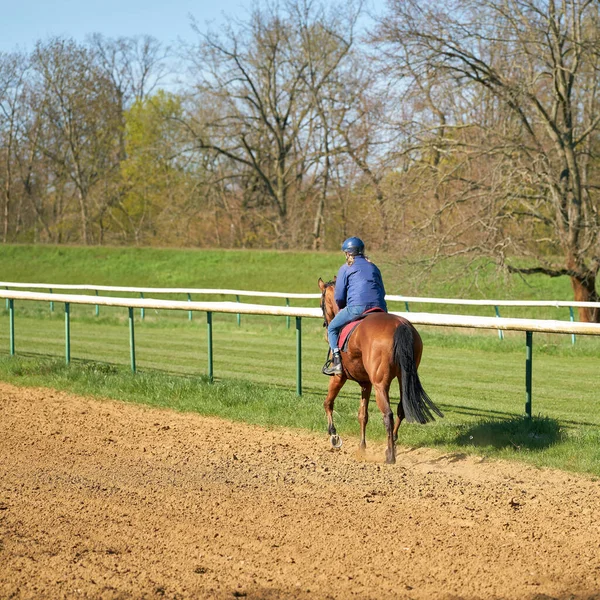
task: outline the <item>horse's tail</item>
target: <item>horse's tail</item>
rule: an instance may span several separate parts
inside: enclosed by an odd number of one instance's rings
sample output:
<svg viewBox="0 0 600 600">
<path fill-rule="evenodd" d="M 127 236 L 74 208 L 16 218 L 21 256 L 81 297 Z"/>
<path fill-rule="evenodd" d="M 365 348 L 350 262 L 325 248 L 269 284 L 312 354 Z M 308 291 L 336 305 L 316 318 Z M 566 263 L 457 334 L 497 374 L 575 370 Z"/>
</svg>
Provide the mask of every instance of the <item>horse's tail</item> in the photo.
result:
<svg viewBox="0 0 600 600">
<path fill-rule="evenodd" d="M 432 411 L 440 417 L 444 416 L 430 398 L 423 388 L 418 375 L 414 357 L 414 342 L 412 326 L 407 322 L 402 322 L 395 330 L 393 342 L 393 353 L 394 361 L 401 369 L 401 382 L 402 404 L 407 421 L 423 424 L 435 420 Z"/>
</svg>

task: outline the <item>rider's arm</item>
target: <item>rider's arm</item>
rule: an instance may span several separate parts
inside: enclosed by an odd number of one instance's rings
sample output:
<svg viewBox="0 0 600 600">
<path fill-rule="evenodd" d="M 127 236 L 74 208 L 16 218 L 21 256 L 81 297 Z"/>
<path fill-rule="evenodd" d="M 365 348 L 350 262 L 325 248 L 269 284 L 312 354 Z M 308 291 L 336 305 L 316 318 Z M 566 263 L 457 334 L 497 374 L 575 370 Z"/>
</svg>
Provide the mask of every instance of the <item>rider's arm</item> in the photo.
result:
<svg viewBox="0 0 600 600">
<path fill-rule="evenodd" d="M 342 309 L 346 306 L 347 300 L 347 270 L 342 266 L 339 271 L 337 275 L 335 289 L 335 293 L 334 297 L 337 304 L 340 309 Z"/>
</svg>

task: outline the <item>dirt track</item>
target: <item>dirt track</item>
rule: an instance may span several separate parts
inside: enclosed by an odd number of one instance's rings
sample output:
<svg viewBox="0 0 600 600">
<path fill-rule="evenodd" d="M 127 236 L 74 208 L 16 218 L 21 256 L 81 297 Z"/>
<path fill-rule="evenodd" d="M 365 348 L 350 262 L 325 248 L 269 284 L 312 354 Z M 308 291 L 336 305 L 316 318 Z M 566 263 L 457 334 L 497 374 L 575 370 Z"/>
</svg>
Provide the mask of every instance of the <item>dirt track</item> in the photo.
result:
<svg viewBox="0 0 600 600">
<path fill-rule="evenodd" d="M 347 439 L 341 452 L 330 452 L 326 435 L 312 436 L 282 430 L 270 431 L 217 420 L 106 401 L 91 400 L 42 389 L 20 389 L 0 383 L 0 598 L 386 598 L 600 598 L 600 482 L 570 475 L 400 447 L 397 465 L 382 465 L 383 446 L 371 447 L 368 461 L 357 459 L 354 440 Z"/>
</svg>

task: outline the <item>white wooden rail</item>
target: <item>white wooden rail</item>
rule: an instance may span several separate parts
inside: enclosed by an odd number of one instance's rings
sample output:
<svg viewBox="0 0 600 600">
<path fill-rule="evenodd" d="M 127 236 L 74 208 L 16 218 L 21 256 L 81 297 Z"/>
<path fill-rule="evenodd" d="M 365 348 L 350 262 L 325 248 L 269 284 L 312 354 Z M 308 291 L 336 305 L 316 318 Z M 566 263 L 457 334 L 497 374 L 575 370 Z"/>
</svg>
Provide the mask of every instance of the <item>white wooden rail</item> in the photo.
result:
<svg viewBox="0 0 600 600">
<path fill-rule="evenodd" d="M 64 284 L 38 283 L 0 282 L 0 287 L 23 289 L 40 289 L 57 290 L 121 292 L 143 294 L 184 294 L 207 295 L 225 295 L 253 297 L 299 299 L 317 299 L 321 298 L 321 293 L 301 293 L 271 292 L 244 290 L 200 288 L 170 288 L 136 287 Z M 532 300 L 534 301 L 514 300 L 440 298 L 435 298 L 395 295 L 387 294 L 385 300 L 409 303 L 485 306 L 542 307 L 560 308 L 565 307 L 600 307 L 600 302 L 553 301 Z"/>
<path fill-rule="evenodd" d="M 98 295 L 98 292 L 119 292 L 139 294 L 142 299 L 145 294 L 187 294 L 188 301 L 192 301 L 192 295 L 233 295 L 239 303 L 241 297 L 274 298 L 284 298 L 288 307 L 291 299 L 320 299 L 320 293 L 289 293 L 226 289 L 129 287 L 86 284 L 81 285 L 67 284 L 0 282 L 0 287 L 22 289 L 47 289 L 51 292 L 55 290 L 88 291 Z M 406 310 L 410 311 L 410 303 L 477 306 L 494 306 L 496 317 L 501 317 L 499 307 L 547 307 L 558 308 L 565 307 L 569 309 L 569 320 L 574 323 L 575 319 L 573 308 L 586 307 L 600 307 L 600 303 L 568 301 L 538 301 L 436 298 L 393 295 L 386 295 L 386 301 L 391 302 L 404 302 Z M 237 315 L 237 323 L 241 325 L 241 315 L 244 311 L 235 311 Z M 498 328 L 498 337 L 503 340 L 503 329 Z M 145 319 L 145 307 L 141 306 L 141 318 Z M 98 316 L 101 303 L 94 302 Z M 288 328 L 290 328 L 291 318 L 288 314 L 286 318 Z M 575 333 L 571 333 L 571 343 L 575 344 Z M 188 310 L 188 318 L 192 321 L 192 310 Z M 54 309 L 54 303 L 50 300 L 50 309 Z"/>
<path fill-rule="evenodd" d="M 267 292 L 243 290 L 194 288 L 164 288 L 142 287 L 133 287 L 90 285 L 30 283 L 0 282 L 0 287 L 24 289 L 49 289 L 81 291 L 92 291 L 121 292 L 130 293 L 177 294 L 216 295 L 250 296 L 257 297 L 306 299 L 320 298 L 320 294 Z"/>
<path fill-rule="evenodd" d="M 63 303 L 119 307 L 209 312 L 318 318 L 323 316 L 320 308 L 279 306 L 231 302 L 210 302 L 163 300 L 150 298 L 129 298 L 33 292 L 6 290 L 0 290 L 0 298 Z M 557 320 L 506 318 L 412 312 L 389 311 L 393 314 L 405 317 L 415 324 L 453 327 L 544 332 L 549 333 L 600 335 L 600 323 L 573 323 Z"/>
<path fill-rule="evenodd" d="M 305 308 L 261 305 L 233 302 L 197 302 L 134 298 L 123 298 L 68 294 L 56 294 L 9 290 L 0 290 L 0 298 L 6 298 L 9 305 L 10 354 L 15 355 L 14 300 L 35 301 L 53 301 L 65 304 L 65 348 L 66 362 L 70 363 L 70 305 L 74 304 L 111 306 L 129 308 L 129 318 L 131 366 L 135 373 L 135 350 L 133 308 L 139 308 L 201 311 L 207 314 L 208 335 L 209 379 L 213 379 L 212 336 L 212 313 L 237 313 L 296 317 L 297 367 L 297 394 L 301 395 L 301 318 L 324 318 L 319 308 Z M 487 317 L 407 312 L 392 312 L 408 319 L 415 325 L 420 325 L 524 331 L 526 335 L 527 356 L 526 361 L 526 413 L 531 417 L 532 332 L 595 335 L 600 335 L 600 323 L 572 323 L 563 321 L 530 319 Z"/>
</svg>

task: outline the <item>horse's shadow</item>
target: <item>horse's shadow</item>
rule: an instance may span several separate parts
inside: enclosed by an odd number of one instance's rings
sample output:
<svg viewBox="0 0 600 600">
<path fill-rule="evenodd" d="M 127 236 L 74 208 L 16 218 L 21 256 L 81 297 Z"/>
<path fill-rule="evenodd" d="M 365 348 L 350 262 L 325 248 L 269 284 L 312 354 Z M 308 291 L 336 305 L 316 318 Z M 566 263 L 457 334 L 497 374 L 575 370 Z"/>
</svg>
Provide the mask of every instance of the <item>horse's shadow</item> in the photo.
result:
<svg viewBox="0 0 600 600">
<path fill-rule="evenodd" d="M 512 448 L 517 451 L 522 449 L 533 450 L 542 450 L 560 442 L 565 438 L 565 432 L 557 420 L 541 416 L 535 417 L 519 416 L 508 419 L 486 419 L 469 426 L 456 438 L 456 443 L 463 446 L 490 447 L 497 449 Z"/>
</svg>

